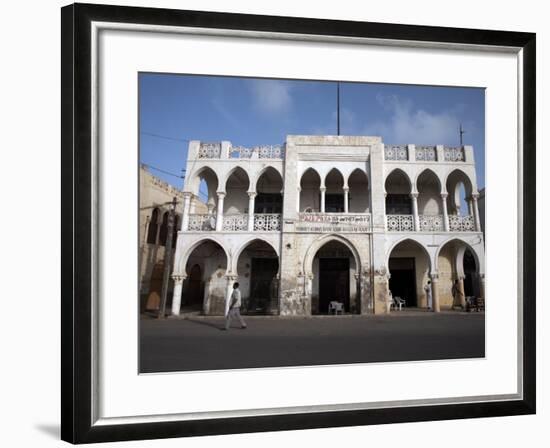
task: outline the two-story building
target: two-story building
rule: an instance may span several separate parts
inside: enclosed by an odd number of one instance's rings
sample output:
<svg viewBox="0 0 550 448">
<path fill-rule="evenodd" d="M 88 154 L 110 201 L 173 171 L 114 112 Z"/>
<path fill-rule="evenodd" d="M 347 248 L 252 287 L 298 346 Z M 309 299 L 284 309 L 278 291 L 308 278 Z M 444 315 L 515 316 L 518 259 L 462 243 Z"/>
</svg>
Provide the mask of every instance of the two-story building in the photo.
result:
<svg viewBox="0 0 550 448">
<path fill-rule="evenodd" d="M 233 147 L 230 142 L 210 143 L 193 141 L 189 144 L 181 229 L 178 234 L 173 276 L 175 282 L 171 313 L 179 315 L 182 302 L 199 306 L 205 314 L 223 314 L 233 281 L 240 282 L 245 312 L 263 314 L 298 315 L 326 314 L 332 301 L 343 303 L 346 314 L 387 313 L 389 293 L 404 299 L 407 307 L 425 308 L 427 304 L 425 288 L 428 283 L 432 291 L 434 311 L 453 308 L 452 285 L 456 279 L 466 296 L 484 296 L 484 247 L 477 201 L 478 194 L 473 147 L 460 147 L 401 145 L 385 145 L 380 137 L 358 136 L 320 136 L 290 135 L 283 146 Z M 208 193 L 207 212 L 198 213 L 191 203 L 200 190 Z"/>
</svg>

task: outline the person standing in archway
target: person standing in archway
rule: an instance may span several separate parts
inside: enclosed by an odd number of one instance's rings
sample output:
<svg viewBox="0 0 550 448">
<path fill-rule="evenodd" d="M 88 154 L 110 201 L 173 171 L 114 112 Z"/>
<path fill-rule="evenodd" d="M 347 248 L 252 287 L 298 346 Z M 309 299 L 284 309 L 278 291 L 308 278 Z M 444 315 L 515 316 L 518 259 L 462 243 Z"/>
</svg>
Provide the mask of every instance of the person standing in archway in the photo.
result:
<svg viewBox="0 0 550 448">
<path fill-rule="evenodd" d="M 230 326 L 231 320 L 232 318 L 236 318 L 240 321 L 241 329 L 245 329 L 248 327 L 240 314 L 241 298 L 241 293 L 239 289 L 239 283 L 235 282 L 233 285 L 233 291 L 231 295 L 229 308 L 226 316 L 226 320 L 224 330 L 228 330 Z"/>
<path fill-rule="evenodd" d="M 432 310 L 432 290 L 431 281 L 428 281 L 424 288 L 426 295 L 427 300 L 427 304 L 428 310 Z"/>
</svg>

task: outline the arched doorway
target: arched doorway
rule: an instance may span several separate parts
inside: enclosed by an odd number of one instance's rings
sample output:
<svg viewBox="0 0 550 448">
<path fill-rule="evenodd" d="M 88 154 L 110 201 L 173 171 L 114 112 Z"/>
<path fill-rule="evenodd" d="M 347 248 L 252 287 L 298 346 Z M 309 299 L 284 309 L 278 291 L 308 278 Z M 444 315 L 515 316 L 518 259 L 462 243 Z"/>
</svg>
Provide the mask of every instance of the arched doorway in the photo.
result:
<svg viewBox="0 0 550 448">
<path fill-rule="evenodd" d="M 162 286 L 164 270 L 164 260 L 159 260 L 153 267 L 150 280 L 150 285 L 146 303 L 146 311 L 158 311 L 160 306 L 160 302 L 162 290 Z"/>
<path fill-rule="evenodd" d="M 243 305 L 241 310 L 249 314 L 278 314 L 278 301 L 279 283 L 278 279 L 279 261 L 277 254 L 271 245 L 264 241 L 258 239 L 250 242 L 241 250 L 238 256 L 236 272 L 238 273 L 238 280 L 240 284 Z"/>
<path fill-rule="evenodd" d="M 225 306 L 227 291 L 227 280 L 226 276 L 228 265 L 227 256 L 225 250 L 215 241 L 208 239 L 199 242 L 190 253 L 185 264 L 185 270 L 187 277 L 182 289 L 182 298 L 181 303 L 194 305 L 198 309 L 202 309 L 203 314 L 222 315 L 225 313 Z"/>
<path fill-rule="evenodd" d="M 419 243 L 413 240 L 407 239 L 398 243 L 391 251 L 389 255 L 388 265 L 390 273 L 389 285 L 389 289 L 394 297 L 398 297 L 405 301 L 405 307 L 428 307 L 427 299 L 424 288 L 430 280 L 429 275 L 431 269 L 429 255 L 424 247 Z"/>
<path fill-rule="evenodd" d="M 348 246 L 337 240 L 330 240 L 317 250 L 312 262 L 313 281 L 311 287 L 311 314 L 328 314 L 330 302 L 335 301 L 343 303 L 344 313 L 360 313 L 360 293 L 355 274 L 359 273 L 360 267 L 356 258 Z"/>
<path fill-rule="evenodd" d="M 472 296 L 476 297 L 480 297 L 479 277 L 478 272 L 477 265 L 473 253 L 469 249 L 465 249 L 463 260 L 464 280 L 464 292 L 466 297 Z"/>
</svg>

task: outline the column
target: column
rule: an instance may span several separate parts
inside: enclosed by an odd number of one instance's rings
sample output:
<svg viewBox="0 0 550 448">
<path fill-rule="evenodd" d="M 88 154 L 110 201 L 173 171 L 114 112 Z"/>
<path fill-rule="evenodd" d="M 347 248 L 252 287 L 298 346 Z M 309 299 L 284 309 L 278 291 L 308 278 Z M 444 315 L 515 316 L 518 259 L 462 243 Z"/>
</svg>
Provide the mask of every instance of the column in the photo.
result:
<svg viewBox="0 0 550 448">
<path fill-rule="evenodd" d="M 228 312 L 230 302 L 230 298 L 232 294 L 233 289 L 233 285 L 237 279 L 237 275 L 227 274 L 226 273 L 227 285 L 225 301 L 225 307 L 224 316 L 226 316 Z"/>
<path fill-rule="evenodd" d="M 250 232 L 254 231 L 254 214 L 255 202 L 256 192 L 248 192 L 249 198 L 249 203 L 248 208 L 249 212 L 248 219 L 248 231 Z"/>
<path fill-rule="evenodd" d="M 414 230 L 418 232 L 422 229 L 420 229 L 420 224 L 418 212 L 418 205 L 417 203 L 418 193 L 411 193 L 410 195 L 412 202 L 413 213 L 414 221 Z"/>
<path fill-rule="evenodd" d="M 326 187 L 320 187 L 321 197 L 321 203 L 320 205 L 321 213 L 325 213 L 325 197 Z"/>
<path fill-rule="evenodd" d="M 173 274 L 171 278 L 175 281 L 174 286 L 172 304 L 171 313 L 174 317 L 180 314 L 182 291 L 183 280 L 184 282 L 186 275 L 177 274 Z"/>
<path fill-rule="evenodd" d="M 442 207 L 443 213 L 444 229 L 447 233 L 450 230 L 448 213 L 447 206 L 447 200 L 448 194 L 446 193 L 441 193 Z"/>
<path fill-rule="evenodd" d="M 184 196 L 183 211 L 183 217 L 181 229 L 182 231 L 186 231 L 188 230 L 189 220 L 190 208 L 190 204 L 192 193 L 186 192 L 182 195 Z"/>
<path fill-rule="evenodd" d="M 298 215 L 299 216 L 301 204 L 301 187 L 297 187 L 296 192 L 297 190 L 297 192 L 296 211 Z M 283 197 L 283 201 L 284 203 L 284 199 Z"/>
<path fill-rule="evenodd" d="M 223 229 L 223 211 L 225 192 L 217 192 L 218 198 L 217 208 L 216 227 L 216 231 L 222 231 Z"/>
<path fill-rule="evenodd" d="M 349 187 L 344 187 L 344 213 L 349 213 Z"/>
<path fill-rule="evenodd" d="M 190 212 L 189 212 L 191 215 L 196 213 L 196 208 L 197 198 L 194 194 L 191 198 L 190 203 Z"/>
<path fill-rule="evenodd" d="M 473 208 L 473 202 L 471 197 L 468 197 L 466 201 L 468 206 L 468 212 L 470 216 L 472 216 L 474 215 Z"/>
<path fill-rule="evenodd" d="M 459 290 L 461 294 L 460 299 L 460 304 L 463 310 L 465 310 L 466 306 L 465 294 L 464 285 L 464 278 L 463 276 L 459 276 L 458 279 L 459 280 L 458 284 L 459 286 Z"/>
<path fill-rule="evenodd" d="M 437 273 L 433 273 L 435 274 L 430 274 L 432 289 L 432 298 L 433 312 L 437 312 L 436 313 L 440 312 L 439 294 L 438 287 L 438 281 L 439 277 Z"/>
<path fill-rule="evenodd" d="M 477 232 L 481 232 L 481 227 L 479 213 L 478 203 L 478 199 L 479 195 L 477 194 L 472 194 L 473 208 L 475 224 L 475 228 Z"/>
</svg>

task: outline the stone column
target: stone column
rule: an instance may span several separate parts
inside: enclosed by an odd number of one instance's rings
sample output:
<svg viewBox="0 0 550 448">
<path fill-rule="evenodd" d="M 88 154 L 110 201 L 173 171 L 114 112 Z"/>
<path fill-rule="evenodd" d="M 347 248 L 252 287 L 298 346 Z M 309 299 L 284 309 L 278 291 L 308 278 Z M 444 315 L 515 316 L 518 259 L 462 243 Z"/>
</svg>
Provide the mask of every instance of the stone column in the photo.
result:
<svg viewBox="0 0 550 448">
<path fill-rule="evenodd" d="M 193 195 L 192 196 L 190 202 L 190 214 L 195 214 L 196 212 L 196 210 L 197 196 Z"/>
<path fill-rule="evenodd" d="M 439 275 L 436 273 L 432 274 L 430 274 L 432 289 L 432 302 L 433 308 L 432 306 L 433 312 L 439 313 L 440 311 L 439 294 L 438 285 Z"/>
<path fill-rule="evenodd" d="M 232 274 L 226 274 L 227 285 L 225 301 L 224 314 L 224 316 L 226 316 L 228 312 L 230 302 L 230 298 L 233 290 L 233 285 L 236 281 L 237 280 L 237 276 Z"/>
<path fill-rule="evenodd" d="M 473 208 L 475 224 L 475 228 L 477 232 L 481 232 L 480 215 L 479 217 L 478 199 L 479 195 L 477 194 L 472 194 Z"/>
<path fill-rule="evenodd" d="M 443 214 L 444 229 L 447 233 L 450 230 L 448 213 L 447 206 L 447 198 L 448 194 L 446 193 L 441 193 L 442 206 Z"/>
<path fill-rule="evenodd" d="M 180 314 L 182 290 L 183 281 L 186 279 L 186 275 L 178 274 L 173 274 L 171 278 L 175 281 L 174 286 L 172 304 L 171 313 L 173 316 L 177 316 Z"/>
<path fill-rule="evenodd" d="M 225 192 L 217 192 L 218 197 L 217 210 L 216 227 L 216 231 L 222 231 L 223 229 L 223 211 Z"/>
<path fill-rule="evenodd" d="M 325 213 L 325 197 L 326 187 L 320 187 L 321 197 L 321 201 L 320 208 L 321 213 Z"/>
<path fill-rule="evenodd" d="M 468 212 L 470 216 L 472 216 L 474 215 L 473 208 L 473 202 L 471 197 L 470 197 L 468 198 L 467 198 Z"/>
<path fill-rule="evenodd" d="M 297 193 L 296 210 L 297 214 L 299 214 L 301 210 L 300 211 L 301 204 L 301 200 L 300 202 L 301 196 L 301 187 L 299 187 L 296 189 Z"/>
<path fill-rule="evenodd" d="M 463 310 L 464 309 L 466 308 L 465 292 L 464 287 L 464 278 L 463 276 L 459 276 L 458 279 L 459 290 L 461 294 L 460 299 L 460 304 Z"/>
<path fill-rule="evenodd" d="M 189 224 L 190 204 L 192 193 L 186 192 L 184 192 L 183 197 L 184 195 L 183 212 L 183 217 L 181 229 L 183 231 L 187 231 L 188 229 Z"/>
<path fill-rule="evenodd" d="M 381 268 L 375 271 L 373 289 L 374 287 L 374 314 L 387 314 L 388 307 L 389 289 L 389 274 L 385 267 L 381 267 Z"/>
<path fill-rule="evenodd" d="M 254 231 L 254 212 L 255 202 L 256 192 L 248 192 L 249 198 L 249 204 L 248 208 L 249 212 L 248 219 L 248 231 L 250 232 Z"/>
<path fill-rule="evenodd" d="M 348 213 L 349 211 L 349 202 L 348 204 L 349 196 L 349 187 L 344 187 L 344 213 Z"/>
<path fill-rule="evenodd" d="M 414 223 L 414 229 L 417 233 L 418 232 L 422 229 L 420 229 L 420 224 L 418 210 L 418 202 L 417 204 L 418 193 L 411 193 L 410 195 L 412 202 L 413 213 Z"/>
</svg>

